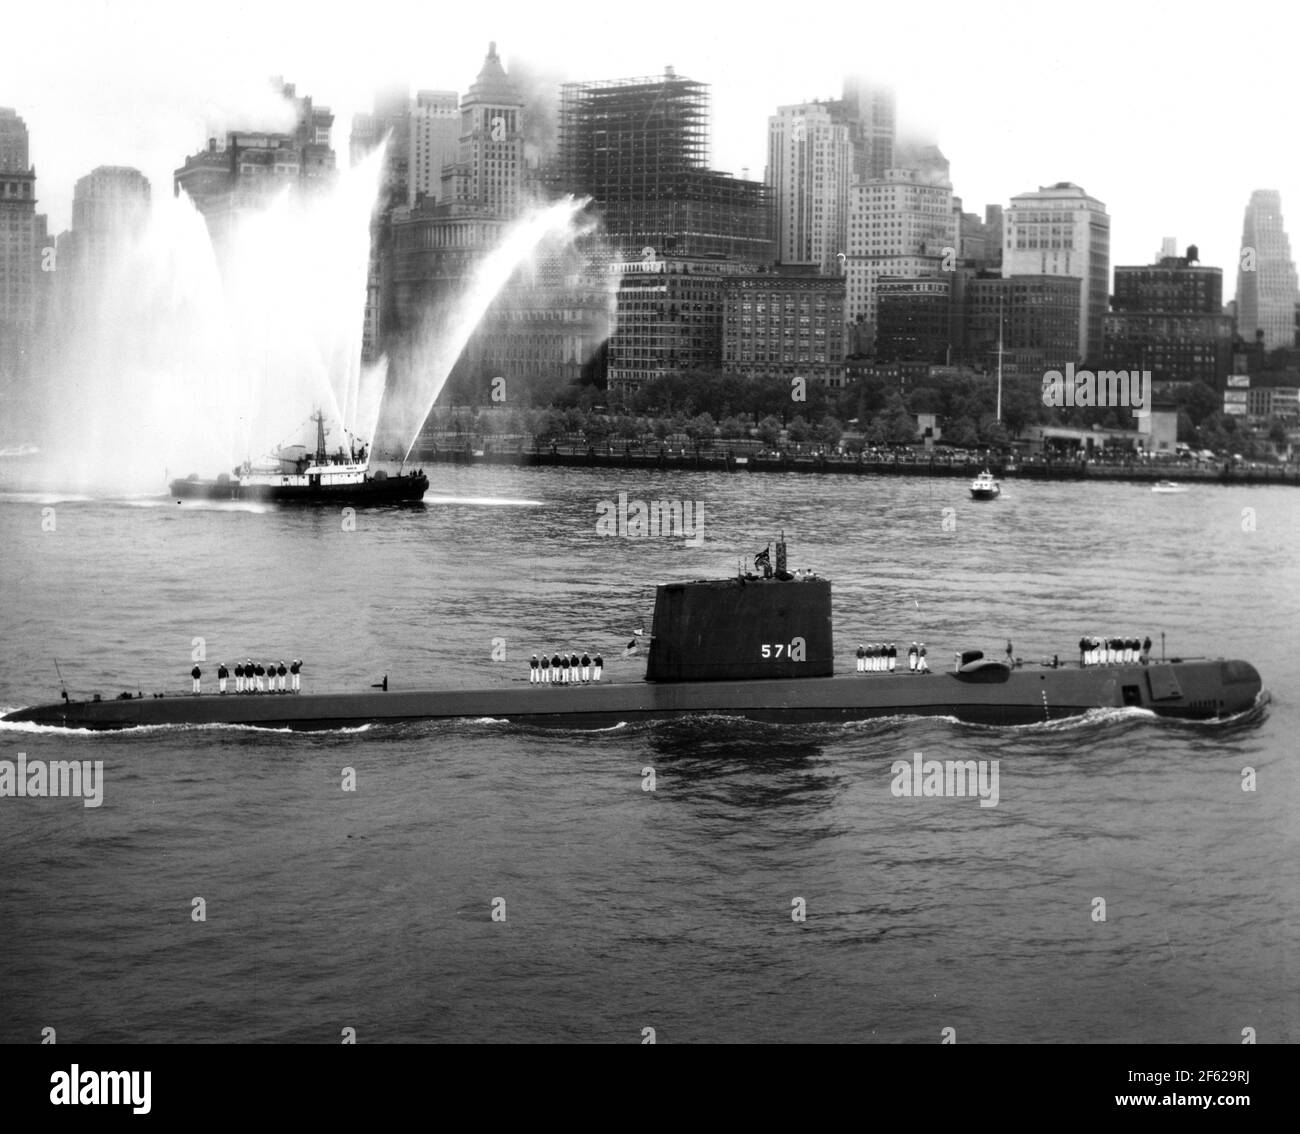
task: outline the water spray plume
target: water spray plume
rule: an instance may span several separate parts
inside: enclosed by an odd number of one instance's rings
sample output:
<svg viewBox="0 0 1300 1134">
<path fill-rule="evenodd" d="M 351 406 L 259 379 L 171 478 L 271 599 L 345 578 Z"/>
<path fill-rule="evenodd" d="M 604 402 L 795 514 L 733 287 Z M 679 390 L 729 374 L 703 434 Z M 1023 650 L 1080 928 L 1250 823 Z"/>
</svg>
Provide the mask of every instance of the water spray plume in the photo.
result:
<svg viewBox="0 0 1300 1134">
<path fill-rule="evenodd" d="M 331 430 L 342 425 L 369 440 L 377 422 L 386 366 L 363 368 L 360 359 L 370 242 L 370 223 L 384 158 L 381 149 L 353 169 L 340 171 L 334 183 L 297 196 L 284 191 L 264 208 L 235 215 L 215 247 L 203 218 L 186 197 L 160 199 L 140 232 L 120 241 L 97 278 L 77 287 L 75 274 L 60 293 L 42 376 L 42 421 L 33 424 L 37 444 L 50 461 L 41 476 L 63 488 L 102 492 L 158 491 L 167 469 L 182 476 L 193 470 L 209 475 L 266 454 L 279 443 L 310 442 L 308 419 L 315 405 L 325 410 Z"/>
<path fill-rule="evenodd" d="M 401 395 L 390 390 L 390 403 L 386 410 L 396 437 L 409 437 L 402 460 L 408 460 L 422 428 L 468 340 L 494 300 L 516 272 L 548 238 L 558 238 L 570 244 L 586 231 L 578 219 L 589 200 L 569 197 L 550 205 L 531 209 L 505 229 L 499 244 L 477 265 L 456 302 L 428 319 L 417 341 L 409 352 L 410 379 Z"/>
</svg>

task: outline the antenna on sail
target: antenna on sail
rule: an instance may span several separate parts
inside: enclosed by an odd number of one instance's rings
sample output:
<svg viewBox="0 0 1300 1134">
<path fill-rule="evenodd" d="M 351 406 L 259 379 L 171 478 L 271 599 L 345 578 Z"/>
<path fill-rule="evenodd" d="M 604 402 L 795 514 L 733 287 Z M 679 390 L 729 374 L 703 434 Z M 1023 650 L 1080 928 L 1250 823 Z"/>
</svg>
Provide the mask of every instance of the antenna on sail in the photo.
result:
<svg viewBox="0 0 1300 1134">
<path fill-rule="evenodd" d="M 60 682 L 61 690 L 61 694 L 64 701 L 68 702 L 69 698 L 66 688 L 66 684 L 62 676 L 60 668 L 56 658 L 53 659 Z"/>
</svg>

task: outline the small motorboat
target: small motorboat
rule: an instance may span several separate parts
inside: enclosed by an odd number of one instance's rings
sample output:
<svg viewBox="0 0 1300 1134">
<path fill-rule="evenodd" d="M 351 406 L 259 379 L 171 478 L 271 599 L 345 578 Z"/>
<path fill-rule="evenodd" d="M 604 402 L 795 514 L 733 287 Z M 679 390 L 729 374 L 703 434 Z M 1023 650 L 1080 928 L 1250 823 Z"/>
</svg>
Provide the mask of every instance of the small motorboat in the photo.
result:
<svg viewBox="0 0 1300 1134">
<path fill-rule="evenodd" d="M 994 500 L 1000 495 L 1000 486 L 991 473 L 986 469 L 979 474 L 971 483 L 970 490 L 972 498 L 976 500 Z"/>
<path fill-rule="evenodd" d="M 1167 480 L 1162 480 L 1152 486 L 1151 491 L 1155 493 L 1164 493 L 1168 494 L 1177 493 L 1184 493 L 1188 491 L 1187 487 L 1176 482 Z"/>
</svg>

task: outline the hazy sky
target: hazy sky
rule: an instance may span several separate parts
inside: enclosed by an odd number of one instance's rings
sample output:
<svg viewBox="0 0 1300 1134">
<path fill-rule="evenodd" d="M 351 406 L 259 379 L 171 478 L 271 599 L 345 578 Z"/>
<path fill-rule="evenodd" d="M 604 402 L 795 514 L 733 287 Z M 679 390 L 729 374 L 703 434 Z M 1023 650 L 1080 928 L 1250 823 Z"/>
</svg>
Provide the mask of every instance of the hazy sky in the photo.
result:
<svg viewBox="0 0 1300 1134">
<path fill-rule="evenodd" d="M 1072 180 L 1105 203 L 1112 218 L 1112 264 L 1149 263 L 1165 236 L 1199 244 L 1202 261 L 1225 269 L 1225 300 L 1233 294 L 1243 211 L 1253 188 L 1278 188 L 1293 241 L 1300 232 L 1300 134 L 1296 127 L 1300 18 L 1285 4 L 1255 0 L 1223 4 L 1099 0 L 998 6 L 946 0 L 885 4 L 832 0 L 811 4 L 661 0 L 590 6 L 516 2 L 447 4 L 394 0 L 331 4 L 259 0 L 195 6 L 168 0 L 54 0 L 45 4 L 7 4 L 0 105 L 15 107 L 28 124 L 41 204 L 55 233 L 68 226 L 74 180 L 99 164 L 135 165 L 152 180 L 155 196 L 171 194 L 171 171 L 224 127 L 274 126 L 266 78 L 279 73 L 337 113 L 333 143 L 344 163 L 352 112 L 369 108 L 375 86 L 396 81 L 465 93 L 493 39 L 506 62 L 573 80 L 655 75 L 670 63 L 682 75 L 711 84 L 713 166 L 763 177 L 766 119 L 778 105 L 838 95 L 846 72 L 894 83 L 902 129 L 932 135 L 950 161 L 953 185 L 968 212 L 1055 181 Z"/>
</svg>

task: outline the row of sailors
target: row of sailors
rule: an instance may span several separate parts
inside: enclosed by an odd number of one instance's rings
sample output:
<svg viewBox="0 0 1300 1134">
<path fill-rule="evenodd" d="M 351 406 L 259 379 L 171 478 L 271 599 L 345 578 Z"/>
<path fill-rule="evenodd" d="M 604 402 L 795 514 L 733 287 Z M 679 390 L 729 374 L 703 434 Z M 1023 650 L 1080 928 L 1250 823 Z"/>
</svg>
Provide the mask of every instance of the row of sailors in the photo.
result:
<svg viewBox="0 0 1300 1134">
<path fill-rule="evenodd" d="M 1081 666 L 1115 663 L 1148 663 L 1152 642 L 1149 636 L 1140 641 L 1136 638 L 1110 638 L 1104 639 L 1094 636 L 1084 636 L 1079 640 L 1080 660 Z"/>
<path fill-rule="evenodd" d="M 603 657 L 598 653 L 592 657 L 589 653 L 566 655 L 555 654 L 548 658 L 534 653 L 530 662 L 530 683 L 556 683 L 560 684 L 600 682 L 603 666 Z"/>
<path fill-rule="evenodd" d="M 857 672 L 895 672 L 898 653 L 896 643 L 886 643 L 859 644 L 857 651 Z M 910 672 L 929 673 L 926 644 L 913 641 L 907 653 Z"/>
<path fill-rule="evenodd" d="M 234 667 L 235 693 L 287 692 L 300 693 L 300 671 L 303 664 L 302 659 L 294 659 L 287 668 L 283 661 L 266 665 L 254 664 L 251 659 Z M 230 671 L 222 662 L 217 668 L 217 678 L 220 694 L 226 694 Z M 193 694 L 200 694 L 202 672 L 197 663 L 191 671 Z M 291 680 L 291 688 L 286 691 L 286 676 Z"/>
</svg>

